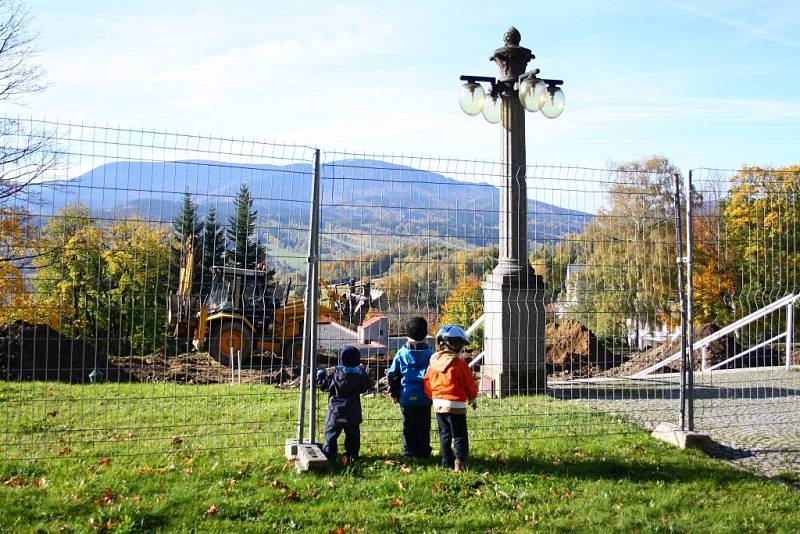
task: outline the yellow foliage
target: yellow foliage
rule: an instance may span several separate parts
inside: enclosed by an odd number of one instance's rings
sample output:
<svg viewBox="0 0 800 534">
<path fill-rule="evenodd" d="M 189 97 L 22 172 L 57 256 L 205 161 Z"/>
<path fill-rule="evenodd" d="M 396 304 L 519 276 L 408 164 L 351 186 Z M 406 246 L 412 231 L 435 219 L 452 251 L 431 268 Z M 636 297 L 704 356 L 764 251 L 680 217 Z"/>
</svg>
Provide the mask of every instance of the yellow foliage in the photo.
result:
<svg viewBox="0 0 800 534">
<path fill-rule="evenodd" d="M 0 324 L 5 324 L 20 320 L 32 323 L 47 324 L 54 328 L 59 325 L 60 315 L 60 306 L 52 302 L 44 305 L 35 301 L 32 294 L 25 285 L 25 280 L 15 260 L 30 256 L 32 252 L 29 248 L 33 231 L 29 215 L 26 211 L 2 209 L 0 213 L 0 249 L 2 253 L 0 260 Z"/>
</svg>

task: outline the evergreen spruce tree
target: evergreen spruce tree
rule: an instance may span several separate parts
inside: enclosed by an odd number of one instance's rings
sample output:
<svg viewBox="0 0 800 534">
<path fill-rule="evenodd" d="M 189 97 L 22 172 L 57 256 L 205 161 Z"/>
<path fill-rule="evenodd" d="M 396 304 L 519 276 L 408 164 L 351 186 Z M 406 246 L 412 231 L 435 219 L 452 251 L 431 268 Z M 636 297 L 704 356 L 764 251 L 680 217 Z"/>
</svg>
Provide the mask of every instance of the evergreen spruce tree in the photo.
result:
<svg viewBox="0 0 800 534">
<path fill-rule="evenodd" d="M 229 220 L 228 237 L 233 246 L 228 255 L 228 264 L 237 267 L 254 269 L 258 263 L 266 261 L 266 249 L 257 242 L 256 228 L 257 210 L 253 209 L 253 200 L 247 184 L 243 182 L 240 187 L 238 197 L 234 201 L 235 213 Z"/>
<path fill-rule="evenodd" d="M 202 253 L 200 279 L 201 288 L 200 294 L 205 297 L 210 291 L 213 274 L 212 269 L 212 265 L 222 265 L 224 259 L 223 255 L 225 251 L 225 239 L 224 232 L 217 219 L 217 214 L 215 206 L 211 206 L 206 217 L 203 227 L 202 236 Z"/>
<path fill-rule="evenodd" d="M 200 233 L 203 227 L 202 223 L 198 220 L 197 205 L 192 201 L 190 193 L 186 190 L 181 211 L 173 222 L 173 234 L 175 238 L 172 249 L 172 255 L 170 263 L 170 275 L 172 282 L 170 286 L 173 290 L 177 289 L 180 268 L 189 244 L 191 244 L 194 254 L 194 271 L 190 293 L 195 294 L 199 289 L 198 281 L 200 280 L 199 269 L 201 262 L 201 255 L 198 249 Z"/>
</svg>

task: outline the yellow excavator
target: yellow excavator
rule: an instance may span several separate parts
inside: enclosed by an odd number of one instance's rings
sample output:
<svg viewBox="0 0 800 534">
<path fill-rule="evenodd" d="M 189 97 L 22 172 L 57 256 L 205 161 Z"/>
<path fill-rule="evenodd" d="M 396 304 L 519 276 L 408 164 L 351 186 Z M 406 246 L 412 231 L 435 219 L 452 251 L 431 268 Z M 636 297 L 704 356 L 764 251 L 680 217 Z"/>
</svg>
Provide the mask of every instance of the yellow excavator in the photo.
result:
<svg viewBox="0 0 800 534">
<path fill-rule="evenodd" d="M 259 265 L 257 269 L 248 269 L 226 266 L 213 266 L 211 290 L 202 302 L 200 296 L 190 295 L 194 263 L 192 246 L 189 242 L 184 248 L 177 293 L 169 295 L 168 306 L 168 321 L 175 337 L 190 340 L 195 350 L 202 351 L 206 350 L 223 365 L 232 365 L 239 356 L 244 361 L 248 359 L 254 350 L 269 351 L 290 359 L 299 360 L 301 355 L 304 317 L 305 309 L 304 300 L 290 297 L 291 283 L 283 287 L 271 282 L 265 265 Z"/>
<path fill-rule="evenodd" d="M 191 242 L 186 243 L 182 257 L 177 292 L 168 296 L 168 321 L 174 337 L 189 340 L 196 351 L 207 351 L 223 365 L 231 366 L 239 356 L 245 362 L 255 350 L 272 352 L 286 359 L 301 360 L 305 307 L 303 299 L 290 297 L 291 283 L 281 286 L 270 281 L 266 264 L 260 264 L 255 270 L 226 266 L 213 266 L 211 290 L 204 300 L 196 295 L 190 295 L 194 264 L 194 252 Z M 388 306 L 384 292 L 370 288 L 369 282 L 356 282 L 352 279 L 346 284 L 330 284 L 320 282 L 325 295 L 318 307 L 318 317 L 340 322 L 344 321 L 359 326 L 371 308 L 383 309 Z"/>
</svg>

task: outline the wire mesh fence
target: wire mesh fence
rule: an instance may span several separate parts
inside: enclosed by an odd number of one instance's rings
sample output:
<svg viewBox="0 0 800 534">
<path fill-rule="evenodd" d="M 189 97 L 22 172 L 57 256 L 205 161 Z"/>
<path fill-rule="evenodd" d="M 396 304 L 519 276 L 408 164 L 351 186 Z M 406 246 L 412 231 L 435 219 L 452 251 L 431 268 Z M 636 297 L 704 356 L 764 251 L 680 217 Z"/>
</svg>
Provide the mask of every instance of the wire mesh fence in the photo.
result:
<svg viewBox="0 0 800 534">
<path fill-rule="evenodd" d="M 3 431 L 0 445 L 6 458 L 105 453 L 141 453 L 185 447 L 241 447 L 280 443 L 294 428 L 296 390 L 287 387 L 297 380 L 291 361 L 301 334 L 304 280 L 296 266 L 306 261 L 300 247 L 307 241 L 313 149 L 237 139 L 24 120 L 4 119 L 1 218 L 3 228 L 0 321 Z M 230 363 L 241 356 L 245 363 L 237 369 Z M 199 340 L 198 352 L 191 352 L 193 340 Z"/>
<path fill-rule="evenodd" d="M 692 297 L 695 328 L 694 336 L 695 426 L 702 431 L 713 432 L 724 430 L 730 442 L 746 448 L 764 447 L 764 436 L 771 435 L 770 447 L 797 446 L 796 426 L 800 419 L 800 375 L 797 371 L 794 340 L 795 312 L 798 289 L 798 194 L 800 190 L 800 175 L 797 168 L 780 170 L 749 167 L 736 170 L 706 169 L 693 170 L 690 175 L 693 197 L 691 220 L 693 241 L 692 254 Z"/>
<path fill-rule="evenodd" d="M 456 322 L 472 335 L 464 355 L 484 396 L 468 421 L 475 440 L 544 439 L 631 431 L 625 420 L 648 426 L 693 417 L 700 431 L 767 414 L 758 424 L 768 432 L 773 422 L 796 423 L 797 373 L 792 367 L 797 173 L 694 171 L 684 192 L 676 169 L 660 158 L 601 169 L 561 166 L 528 166 L 525 181 L 508 177 L 501 163 L 442 158 L 348 153 L 249 140 L 3 118 L 0 187 L 0 417 L 0 455 L 7 459 L 57 456 L 140 454 L 191 448 L 278 447 L 312 422 L 311 436 L 319 440 L 328 400 L 311 386 L 316 368 L 335 367 L 340 346 L 357 346 L 374 385 L 364 404 L 363 445 L 389 451 L 400 448 L 401 415 L 387 399 L 386 371 L 408 338 L 407 320 L 425 317 L 430 347 L 440 326 Z M 681 375 L 682 319 L 694 323 L 693 374 Z M 679 275 L 686 237 L 690 240 L 687 273 L 692 301 L 682 305 Z M 738 328 L 737 322 L 777 301 L 776 307 Z M 310 418 L 302 420 L 306 387 L 310 388 Z M 690 230 L 680 228 L 687 208 Z"/>
</svg>

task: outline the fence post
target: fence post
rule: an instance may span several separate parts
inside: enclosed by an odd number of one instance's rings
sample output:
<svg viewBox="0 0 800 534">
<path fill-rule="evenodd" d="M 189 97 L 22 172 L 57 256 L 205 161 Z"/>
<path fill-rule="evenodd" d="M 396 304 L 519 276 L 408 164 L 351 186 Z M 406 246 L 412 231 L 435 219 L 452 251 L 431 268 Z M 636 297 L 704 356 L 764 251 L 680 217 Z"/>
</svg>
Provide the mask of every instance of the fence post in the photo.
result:
<svg viewBox="0 0 800 534">
<path fill-rule="evenodd" d="M 675 221 L 676 243 L 676 257 L 678 280 L 678 288 L 680 304 L 681 318 L 680 324 L 681 334 L 680 382 L 679 397 L 679 427 L 681 431 L 686 430 L 686 397 L 685 399 L 687 364 L 686 328 L 687 322 L 686 317 L 687 313 L 686 296 L 684 292 L 684 279 L 683 272 L 685 259 L 682 254 L 683 250 L 682 239 L 681 208 L 680 181 L 680 174 L 674 173 L 674 199 Z"/>
<path fill-rule="evenodd" d="M 316 377 L 318 338 L 317 326 L 319 291 L 319 237 L 320 215 L 320 191 L 321 173 L 320 150 L 316 148 L 314 158 L 314 169 L 312 191 L 310 246 L 309 246 L 313 276 L 308 280 L 311 298 L 308 304 L 309 309 L 306 315 L 306 323 L 310 323 L 308 328 L 309 336 L 308 346 L 309 354 L 309 365 L 312 375 L 310 379 L 309 426 L 309 442 L 314 443 L 316 439 Z"/>
<path fill-rule="evenodd" d="M 296 437 L 298 444 L 304 443 L 306 396 L 306 384 L 309 368 L 313 370 L 312 361 L 315 365 L 316 341 L 316 315 L 317 277 L 318 249 L 319 197 L 319 181 L 320 149 L 315 149 L 312 179 L 312 194 L 309 218 L 309 243 L 308 247 L 303 332 L 303 338 L 300 375 L 298 416 Z M 310 380 L 311 398 L 309 405 L 310 420 L 309 435 L 313 441 L 314 427 L 314 413 L 315 379 L 313 375 Z"/>
<path fill-rule="evenodd" d="M 686 388 L 687 412 L 687 423 L 689 431 L 695 431 L 694 418 L 694 374 L 695 370 L 694 353 L 693 308 L 693 285 L 692 281 L 693 269 L 693 220 L 692 197 L 693 186 L 692 179 L 692 172 L 690 169 L 686 189 L 686 251 L 685 255 L 686 267 L 686 331 L 688 351 L 687 358 L 688 367 Z M 705 369 L 706 350 L 704 346 L 703 359 L 703 369 Z"/>
<path fill-rule="evenodd" d="M 786 338 L 786 348 L 785 357 L 787 370 L 791 369 L 792 363 L 792 359 L 793 329 L 794 301 L 787 305 L 787 315 Z"/>
</svg>

